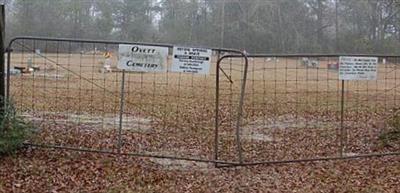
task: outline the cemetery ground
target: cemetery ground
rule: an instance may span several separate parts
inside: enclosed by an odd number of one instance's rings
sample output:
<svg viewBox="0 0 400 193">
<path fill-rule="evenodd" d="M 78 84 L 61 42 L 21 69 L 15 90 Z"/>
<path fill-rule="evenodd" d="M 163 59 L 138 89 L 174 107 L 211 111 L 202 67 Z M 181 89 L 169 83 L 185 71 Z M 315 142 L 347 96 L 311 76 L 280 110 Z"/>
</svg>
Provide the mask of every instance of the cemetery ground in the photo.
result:
<svg viewBox="0 0 400 193">
<path fill-rule="evenodd" d="M 30 61 L 41 67 L 39 71 L 11 77 L 11 96 L 22 117 L 34 125 L 33 134 L 27 142 L 42 145 L 52 145 L 118 152 L 120 145 L 122 153 L 141 153 L 151 155 L 163 155 L 213 160 L 216 84 L 214 65 L 209 75 L 200 75 L 176 73 L 127 73 L 125 81 L 123 120 L 121 124 L 122 144 L 119 144 L 119 127 L 121 72 L 101 73 L 102 56 L 94 54 L 46 54 L 46 58 L 34 56 Z M 400 158 L 396 156 L 359 159 L 228 168 L 216 168 L 210 163 L 78 152 L 30 147 L 26 147 L 15 155 L 1 158 L 0 173 L 0 192 L 308 192 L 398 192 L 400 188 Z M 326 68 L 337 60 L 321 57 L 318 68 L 308 68 L 301 64 L 301 58 L 255 58 L 250 60 L 244 107 L 241 136 L 244 162 L 273 161 L 338 156 L 340 140 L 337 135 L 342 124 L 346 132 L 344 155 L 359 155 L 373 153 L 399 152 L 399 141 L 384 143 L 379 137 L 391 130 L 390 121 L 399 101 L 397 76 L 400 72 L 396 64 L 379 65 L 378 80 L 346 82 L 344 91 L 345 105 L 344 121 L 340 122 L 341 86 L 336 70 Z M 220 160 L 234 162 L 238 160 L 235 128 L 243 68 L 243 59 L 227 59 L 220 65 L 225 74 L 221 74 L 219 96 L 219 128 L 218 151 Z M 30 55 L 12 54 L 12 66 L 24 65 Z"/>
<path fill-rule="evenodd" d="M 112 156 L 84 153 L 31 149 L 27 149 L 11 157 L 1 158 L 0 175 L 0 192 L 144 192 L 363 192 L 367 193 L 386 192 L 399 192 L 400 158 L 394 157 L 363 159 L 343 161 L 333 161 L 309 163 L 273 165 L 217 169 L 213 167 L 182 169 L 168 169 L 147 159 L 121 156 Z"/>
</svg>

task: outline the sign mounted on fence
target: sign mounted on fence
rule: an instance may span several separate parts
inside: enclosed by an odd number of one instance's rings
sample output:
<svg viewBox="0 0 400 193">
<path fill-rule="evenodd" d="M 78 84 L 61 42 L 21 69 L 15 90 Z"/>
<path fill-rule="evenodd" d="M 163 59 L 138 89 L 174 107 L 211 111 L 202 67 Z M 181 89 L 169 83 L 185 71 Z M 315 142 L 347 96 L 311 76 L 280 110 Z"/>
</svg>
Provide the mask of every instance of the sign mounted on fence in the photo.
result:
<svg viewBox="0 0 400 193">
<path fill-rule="evenodd" d="M 167 66 L 168 48 L 166 47 L 147 46 L 139 45 L 119 44 L 119 54 L 118 69 L 121 69 L 129 71 L 146 72 L 166 72 Z"/>
<path fill-rule="evenodd" d="M 378 58 L 374 57 L 340 57 L 339 62 L 339 79 L 342 80 L 376 80 L 377 78 L 378 62 Z"/>
<path fill-rule="evenodd" d="M 173 63 L 171 69 L 172 72 L 195 73 L 196 74 L 209 74 L 210 65 L 212 54 L 212 50 L 209 49 L 197 48 L 175 47 L 174 46 L 173 53 Z"/>
</svg>

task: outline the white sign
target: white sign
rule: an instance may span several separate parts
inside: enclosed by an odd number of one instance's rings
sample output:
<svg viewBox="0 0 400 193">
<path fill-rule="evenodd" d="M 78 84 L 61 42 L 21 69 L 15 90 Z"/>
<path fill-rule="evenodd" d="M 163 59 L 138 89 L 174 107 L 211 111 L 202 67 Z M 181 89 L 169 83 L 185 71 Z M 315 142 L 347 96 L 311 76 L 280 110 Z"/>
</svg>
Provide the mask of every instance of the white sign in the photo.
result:
<svg viewBox="0 0 400 193">
<path fill-rule="evenodd" d="M 129 71 L 146 72 L 165 72 L 167 68 L 168 47 L 145 46 L 141 45 L 137 45 L 119 44 L 119 54 L 118 69 L 121 69 Z"/>
<path fill-rule="evenodd" d="M 339 62 L 339 79 L 342 80 L 376 80 L 377 76 L 377 70 L 378 58 L 374 57 L 340 57 Z"/>
<path fill-rule="evenodd" d="M 209 49 L 197 48 L 175 47 L 174 46 L 173 53 L 173 62 L 171 70 L 173 72 L 195 73 L 198 74 L 209 74 L 210 65 L 212 53 L 212 50 Z"/>
</svg>

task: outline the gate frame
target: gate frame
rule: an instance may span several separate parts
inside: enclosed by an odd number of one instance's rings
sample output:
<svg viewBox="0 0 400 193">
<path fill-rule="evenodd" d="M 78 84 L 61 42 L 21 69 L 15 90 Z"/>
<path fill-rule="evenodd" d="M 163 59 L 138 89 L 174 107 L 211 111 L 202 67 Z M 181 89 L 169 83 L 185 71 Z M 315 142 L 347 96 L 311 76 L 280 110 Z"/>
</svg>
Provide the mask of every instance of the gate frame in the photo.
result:
<svg viewBox="0 0 400 193">
<path fill-rule="evenodd" d="M 214 163 L 217 168 L 229 167 L 248 166 L 279 164 L 293 163 L 310 162 L 322 161 L 341 160 L 376 157 L 393 156 L 400 156 L 400 151 L 396 152 L 376 153 L 363 154 L 350 156 L 346 156 L 342 153 L 344 153 L 346 133 L 347 131 L 344 127 L 344 125 L 345 97 L 344 99 L 345 80 L 340 80 L 341 84 L 341 92 L 340 119 L 339 146 L 339 156 L 332 156 L 316 158 L 302 159 L 293 159 L 273 161 L 243 162 L 242 157 L 241 147 L 240 140 L 240 125 L 243 102 L 243 97 L 245 93 L 246 80 L 244 80 L 242 84 L 240 102 L 241 106 L 239 107 L 238 118 L 236 128 L 236 133 L 238 153 L 239 161 L 232 164 L 223 163 L 220 166 L 219 163 Z M 266 58 L 270 57 L 283 58 L 322 57 L 338 57 L 342 56 L 357 57 L 371 57 L 396 58 L 400 58 L 400 55 L 369 54 L 348 54 L 336 53 L 334 54 L 247 54 L 245 59 L 246 61 L 243 77 L 247 77 L 248 69 L 248 58 Z M 216 143 L 215 141 L 215 146 L 218 150 L 218 128 L 219 124 L 218 120 L 219 98 L 219 91 L 217 91 L 216 100 L 216 112 L 215 135 Z M 240 58 L 243 56 L 235 55 L 225 55 L 217 63 L 217 69 L 221 69 L 220 66 L 222 59 L 229 58 Z M 218 160 L 218 154 L 215 155 L 215 160 Z M 219 90 L 219 81 L 217 81 L 217 87 Z"/>
<path fill-rule="evenodd" d="M 0 115 L 3 115 L 7 104 L 6 99 L 6 95 L 5 91 L 6 87 L 5 76 L 5 58 L 4 53 L 6 53 L 5 44 L 5 26 L 6 22 L 5 17 L 5 7 L 4 3 L 0 3 L 0 54 L 1 52 L 0 59 L 0 80 L 1 78 L 0 87 Z M 2 129 L 4 128 L 0 128 L 0 132 Z"/>
<path fill-rule="evenodd" d="M 36 144 L 32 143 L 24 143 L 25 146 L 42 148 L 49 149 L 55 149 L 75 151 L 96 153 L 116 155 L 120 155 L 138 157 L 151 158 L 164 159 L 177 160 L 198 162 L 218 164 L 236 164 L 233 162 L 227 162 L 219 160 L 211 159 L 205 159 L 185 157 L 175 156 L 169 156 L 152 154 L 144 153 L 125 153 L 121 151 L 122 143 L 122 124 L 123 118 L 124 98 L 123 94 L 120 98 L 119 122 L 117 147 L 116 151 L 100 150 L 102 149 L 85 148 L 57 145 Z M 146 46 L 154 46 L 165 47 L 171 49 L 175 46 L 180 46 L 178 45 L 155 43 L 120 41 L 98 40 L 84 39 L 56 38 L 43 37 L 25 36 L 18 36 L 11 39 L 4 53 L 7 53 L 7 60 L 6 93 L 5 101 L 9 101 L 10 97 L 10 77 L 11 55 L 13 51 L 12 47 L 14 42 L 18 40 L 46 41 L 61 42 L 86 43 L 101 44 L 130 44 Z M 242 57 L 246 58 L 247 62 L 247 55 L 243 52 L 239 50 L 226 48 L 210 48 L 198 46 L 194 46 L 192 47 L 201 48 L 210 49 L 214 52 L 216 52 L 218 57 L 216 62 L 221 62 L 225 57 L 220 57 L 221 53 L 225 52 L 230 53 L 235 53 Z M 121 93 L 124 93 L 125 71 L 124 69 L 122 72 Z M 182 46 L 185 47 L 190 47 L 192 46 Z M 215 146 L 213 150 L 216 150 Z M 209 155 L 212 157 L 214 155 Z M 239 131 L 239 127 L 237 130 Z"/>
</svg>

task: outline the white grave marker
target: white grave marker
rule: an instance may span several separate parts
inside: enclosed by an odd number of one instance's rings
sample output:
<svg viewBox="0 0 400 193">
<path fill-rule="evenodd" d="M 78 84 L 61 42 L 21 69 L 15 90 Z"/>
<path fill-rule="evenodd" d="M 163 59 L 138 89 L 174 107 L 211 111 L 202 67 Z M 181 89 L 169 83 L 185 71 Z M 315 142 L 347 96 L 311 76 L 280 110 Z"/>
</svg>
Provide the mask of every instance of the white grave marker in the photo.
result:
<svg viewBox="0 0 400 193">
<path fill-rule="evenodd" d="M 209 74 L 210 65 L 212 54 L 212 50 L 208 49 L 200 48 L 175 47 L 174 47 L 173 52 L 173 63 L 171 69 L 172 72 L 194 73 L 197 74 Z"/>
<path fill-rule="evenodd" d="M 165 72 L 167 68 L 168 47 L 145 46 L 141 45 L 137 45 L 119 44 L 119 54 L 118 69 L 121 69 L 129 71 L 146 72 Z"/>
<path fill-rule="evenodd" d="M 376 80 L 377 78 L 378 62 L 378 58 L 374 57 L 340 57 L 339 62 L 339 79 L 342 80 Z"/>
</svg>

